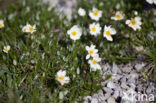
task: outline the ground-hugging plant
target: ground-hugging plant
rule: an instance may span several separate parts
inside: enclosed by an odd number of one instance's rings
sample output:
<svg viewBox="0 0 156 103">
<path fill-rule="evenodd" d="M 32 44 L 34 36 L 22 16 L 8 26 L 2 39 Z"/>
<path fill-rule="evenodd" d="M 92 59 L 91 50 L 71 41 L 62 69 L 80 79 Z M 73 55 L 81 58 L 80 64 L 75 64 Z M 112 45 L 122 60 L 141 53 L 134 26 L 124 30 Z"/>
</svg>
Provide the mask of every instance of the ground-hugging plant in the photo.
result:
<svg viewBox="0 0 156 103">
<path fill-rule="evenodd" d="M 69 25 L 66 19 L 63 15 L 58 14 L 55 8 L 49 10 L 48 5 L 46 4 L 42 4 L 37 0 L 31 1 L 19 2 L 18 6 L 14 5 L 10 5 L 6 11 L 2 12 L 0 17 L 1 21 L 0 36 L 0 46 L 1 50 L 0 57 L 1 55 L 0 62 L 0 102 L 6 102 L 15 101 L 16 103 L 25 102 L 31 103 L 48 102 L 58 103 L 59 102 L 69 102 L 71 103 L 77 100 L 79 96 L 83 96 L 88 95 L 100 89 L 101 87 L 99 83 L 101 79 L 100 71 L 92 72 L 90 71 L 86 59 L 85 61 L 86 55 L 85 45 L 81 45 L 80 42 L 72 42 L 67 35 L 68 25 Z M 66 81 L 62 81 L 63 78 Z"/>
<path fill-rule="evenodd" d="M 112 63 L 114 62 L 119 63 L 125 63 L 136 58 L 139 52 L 135 52 L 134 47 L 138 46 L 142 46 L 150 52 L 150 46 L 152 43 L 147 42 L 146 37 L 148 37 L 149 31 L 154 31 L 155 23 L 154 25 L 152 12 L 146 14 L 145 11 L 141 11 L 142 5 L 136 0 L 130 2 L 122 0 L 118 2 L 114 0 L 107 1 L 103 0 L 95 0 L 93 1 L 83 0 L 79 3 L 75 13 L 73 13 L 73 18 L 70 22 L 62 15 L 57 13 L 57 9 L 54 8 L 50 9 L 47 4 L 42 4 L 37 0 L 29 1 L 25 0 L 19 3 L 19 5 L 11 5 L 5 12 L 1 12 L 0 19 L 0 50 L 1 48 L 0 57 L 0 102 L 9 102 L 14 101 L 17 103 L 23 102 L 27 103 L 61 103 L 68 102 L 66 103 L 83 102 L 81 97 L 90 95 L 100 89 L 101 89 L 100 80 L 101 82 L 103 72 L 99 71 L 103 68 L 101 66 L 105 61 Z M 110 77 L 109 75 L 106 79 Z"/>
</svg>

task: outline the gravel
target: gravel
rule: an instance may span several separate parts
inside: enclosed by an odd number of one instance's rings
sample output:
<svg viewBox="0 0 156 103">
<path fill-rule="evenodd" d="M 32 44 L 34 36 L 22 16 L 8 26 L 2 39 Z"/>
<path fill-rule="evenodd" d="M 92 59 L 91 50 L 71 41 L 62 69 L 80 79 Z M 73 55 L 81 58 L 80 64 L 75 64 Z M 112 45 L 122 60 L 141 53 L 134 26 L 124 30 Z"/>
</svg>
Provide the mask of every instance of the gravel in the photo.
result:
<svg viewBox="0 0 156 103">
<path fill-rule="evenodd" d="M 103 82 L 102 85 L 104 86 L 102 90 L 104 91 L 103 94 L 104 97 L 100 98 L 102 99 L 99 99 L 103 92 L 99 91 L 100 92 L 93 94 L 97 96 L 96 97 L 94 96 L 90 96 L 92 97 L 88 100 L 92 101 L 92 99 L 97 98 L 95 99 L 99 101 L 97 102 L 100 103 L 144 103 L 146 99 L 143 99 L 143 101 L 137 101 L 134 99 L 128 100 L 131 98 L 125 98 L 125 93 L 132 95 L 138 95 L 138 96 L 143 95 L 151 96 L 150 95 L 152 94 L 154 97 L 156 94 L 156 83 L 150 81 L 144 78 L 141 73 L 138 72 L 147 65 L 145 64 L 147 63 L 141 62 L 143 63 L 139 63 L 135 61 L 136 62 L 132 62 L 126 65 L 125 64 L 117 65 L 114 62 L 113 65 L 108 65 L 108 62 L 107 64 L 102 66 L 104 68 L 101 70 L 106 71 L 108 71 L 104 74 L 103 74 L 104 76 L 110 74 L 112 75 L 112 78 L 109 80 Z M 90 102 L 86 102 L 84 103 L 88 103 Z M 85 99 L 84 99 L 85 101 L 87 100 Z M 135 94 L 132 94 L 133 93 Z"/>
</svg>

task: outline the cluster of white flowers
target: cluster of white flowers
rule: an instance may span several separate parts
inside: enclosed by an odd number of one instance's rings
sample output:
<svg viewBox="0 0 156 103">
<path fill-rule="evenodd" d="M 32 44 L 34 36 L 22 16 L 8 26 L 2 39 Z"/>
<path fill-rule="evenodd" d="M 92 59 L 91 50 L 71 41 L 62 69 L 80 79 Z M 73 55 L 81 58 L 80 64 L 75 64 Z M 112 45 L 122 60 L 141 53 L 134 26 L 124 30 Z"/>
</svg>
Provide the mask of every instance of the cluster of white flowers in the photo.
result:
<svg viewBox="0 0 156 103">
<path fill-rule="evenodd" d="M 31 33 L 31 34 L 35 32 L 36 30 L 36 25 L 33 25 L 33 26 L 29 24 L 25 25 L 22 29 L 23 32 Z"/>
<path fill-rule="evenodd" d="M 74 25 L 71 29 L 67 31 L 67 34 L 70 35 L 70 38 L 75 41 L 76 40 L 80 39 L 81 35 L 82 35 L 82 31 L 81 28 L 76 25 Z M 101 34 L 101 29 L 102 29 L 99 23 L 93 22 L 95 23 L 90 24 L 89 27 L 89 31 L 91 35 L 97 36 Z M 110 26 L 106 27 L 108 26 L 105 26 L 104 29 L 105 30 L 103 34 L 104 38 L 105 36 L 108 41 L 113 41 L 113 39 L 111 35 L 115 35 L 116 34 L 116 30 Z M 94 7 L 92 10 L 93 11 L 89 11 L 89 15 L 92 20 L 99 21 L 99 20 L 102 16 L 102 11 L 97 9 L 97 8 Z M 112 19 L 117 20 L 122 20 L 124 18 L 124 14 L 121 12 L 117 12 L 114 18 L 113 16 Z M 82 8 L 79 8 L 78 13 L 80 16 L 84 16 L 86 15 L 86 11 Z"/>
<path fill-rule="evenodd" d="M 90 12 L 89 10 L 89 16 L 91 19 L 97 21 L 89 25 L 89 33 L 92 35 L 97 36 L 101 34 L 101 29 L 102 29 L 99 23 L 96 22 L 99 21 L 102 16 L 102 11 L 97 9 L 97 8 L 94 7 Z M 101 58 L 99 56 L 98 51 L 95 47 L 95 45 L 91 45 L 90 47 L 88 46 L 86 46 L 86 50 L 88 51 L 88 56 L 87 54 L 86 59 L 89 59 L 91 56 L 91 58 L 88 62 L 93 71 L 96 71 L 98 68 L 100 71 L 101 67 L 99 64 L 99 63 L 101 60 Z M 70 38 L 75 41 L 76 40 L 80 39 L 81 35 L 82 35 L 82 31 L 81 28 L 76 25 L 74 25 L 71 29 L 67 31 L 67 34 L 70 35 Z M 126 20 L 126 24 L 130 27 L 131 27 L 135 32 L 138 28 L 140 31 L 142 23 L 141 21 L 141 18 L 137 16 L 138 17 L 133 18 L 130 20 Z M 117 33 L 115 29 L 110 25 L 109 26 L 105 25 L 104 28 L 103 36 L 109 41 L 113 41 L 112 35 L 115 35 Z M 115 15 L 111 17 L 112 20 L 119 21 L 124 19 L 125 15 L 122 11 L 117 11 Z M 85 16 L 86 14 L 86 13 L 85 9 L 81 8 L 79 8 L 78 11 L 79 16 Z M 135 14 L 137 15 L 136 12 Z"/>
<path fill-rule="evenodd" d="M 100 56 L 99 58 L 98 50 L 97 50 L 95 45 L 89 45 L 91 46 L 86 46 L 86 50 L 88 51 L 86 58 L 87 59 L 89 64 L 92 71 L 101 70 L 101 67 L 99 63 L 101 60 Z M 96 22 L 90 24 L 89 27 L 89 33 L 92 35 L 97 36 L 101 34 L 101 32 L 102 28 L 98 22 L 102 16 L 102 11 L 94 7 L 90 12 L 89 10 L 89 14 L 88 14 L 91 19 L 96 21 Z M 82 35 L 82 30 L 78 25 L 74 25 L 74 26 L 70 28 L 71 29 L 67 31 L 67 33 L 73 41 L 79 40 Z M 134 30 L 136 31 L 137 29 L 140 30 L 142 25 L 141 18 L 137 16 L 138 17 L 133 18 L 130 20 L 126 20 L 126 24 Z M 116 30 L 110 26 L 106 26 L 105 24 L 104 28 L 103 37 L 104 37 L 109 41 L 113 41 L 112 35 L 114 35 L 116 34 Z M 62 85 L 69 83 L 70 79 L 70 78 L 66 76 L 66 71 L 61 70 L 57 72 L 56 79 Z M 32 33 L 36 32 L 36 25 L 32 25 L 28 24 L 22 28 L 23 33 L 24 32 L 34 34 Z M 113 15 L 111 18 L 113 20 L 119 21 L 124 19 L 125 15 L 122 11 L 117 11 L 114 17 Z M 78 12 L 79 16 L 85 16 L 86 14 L 86 13 L 85 9 L 81 8 L 79 8 Z M 10 49 L 10 46 L 8 45 L 6 46 L 4 46 L 3 51 L 4 53 L 8 53 Z M 2 20 L 0 20 L 0 29 L 4 27 L 4 21 Z M 155 0 L 150 0 L 153 1 L 154 2 Z"/>
<path fill-rule="evenodd" d="M 156 6 L 156 0 L 145 0 L 150 4 L 155 4 Z"/>
<path fill-rule="evenodd" d="M 101 60 L 101 58 L 99 56 L 98 51 L 95 47 L 97 46 L 94 45 L 89 46 L 91 47 L 87 46 L 86 45 L 86 49 L 88 53 L 87 57 L 86 55 L 86 59 L 92 58 L 87 62 L 90 64 L 90 67 L 92 71 L 101 70 L 101 67 L 99 63 Z"/>
</svg>

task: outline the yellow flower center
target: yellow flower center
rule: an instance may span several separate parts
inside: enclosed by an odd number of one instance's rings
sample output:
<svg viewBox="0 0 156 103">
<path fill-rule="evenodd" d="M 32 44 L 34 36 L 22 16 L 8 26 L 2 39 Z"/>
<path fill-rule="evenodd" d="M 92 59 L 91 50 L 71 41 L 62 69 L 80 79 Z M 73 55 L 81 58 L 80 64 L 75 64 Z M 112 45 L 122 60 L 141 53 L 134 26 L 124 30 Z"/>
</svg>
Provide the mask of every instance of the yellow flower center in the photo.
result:
<svg viewBox="0 0 156 103">
<path fill-rule="evenodd" d="M 109 30 L 107 30 L 106 33 L 107 36 L 110 36 L 111 34 Z"/>
<path fill-rule="evenodd" d="M 98 63 L 97 62 L 96 60 L 93 60 L 93 63 L 94 65 Z"/>
<path fill-rule="evenodd" d="M 2 26 L 2 24 L 0 24 L 0 29 Z"/>
<path fill-rule="evenodd" d="M 65 77 L 61 76 L 57 78 L 60 80 L 64 80 L 64 78 Z"/>
<path fill-rule="evenodd" d="M 132 25 L 135 25 L 136 24 L 136 20 L 132 19 L 131 22 Z"/>
<path fill-rule="evenodd" d="M 94 52 L 95 51 L 91 50 L 90 49 L 89 54 L 93 54 Z"/>
<path fill-rule="evenodd" d="M 3 49 L 5 50 L 3 51 L 8 52 L 8 49 L 6 48 Z"/>
<path fill-rule="evenodd" d="M 30 32 L 33 32 L 34 28 L 33 30 L 33 27 L 31 27 L 29 28 Z"/>
<path fill-rule="evenodd" d="M 121 15 L 117 15 L 115 16 L 119 21 L 121 19 Z"/>
<path fill-rule="evenodd" d="M 95 26 L 94 28 L 93 26 L 92 31 L 95 32 L 96 30 Z"/>
<path fill-rule="evenodd" d="M 76 36 L 77 33 L 75 31 L 71 33 L 73 34 L 71 35 Z"/>
<path fill-rule="evenodd" d="M 98 16 L 98 11 L 96 11 L 92 14 L 94 14 L 94 16 Z"/>
</svg>

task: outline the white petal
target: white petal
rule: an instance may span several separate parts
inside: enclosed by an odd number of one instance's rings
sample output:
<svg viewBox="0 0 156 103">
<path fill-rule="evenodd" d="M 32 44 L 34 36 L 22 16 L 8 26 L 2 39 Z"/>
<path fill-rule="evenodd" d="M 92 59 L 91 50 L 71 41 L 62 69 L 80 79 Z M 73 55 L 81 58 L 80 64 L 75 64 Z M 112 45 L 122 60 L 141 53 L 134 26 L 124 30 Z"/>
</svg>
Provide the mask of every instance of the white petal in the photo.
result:
<svg viewBox="0 0 156 103">
<path fill-rule="evenodd" d="M 110 41 L 113 41 L 113 38 L 110 36 L 106 36 L 106 39 Z"/>
<path fill-rule="evenodd" d="M 129 24 L 130 22 L 130 20 L 126 20 L 126 24 Z"/>
<path fill-rule="evenodd" d="M 86 57 L 86 59 L 89 59 L 90 57 L 89 53 Z"/>
</svg>

